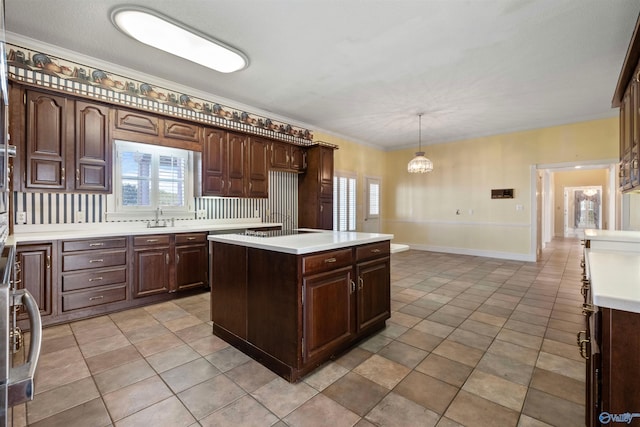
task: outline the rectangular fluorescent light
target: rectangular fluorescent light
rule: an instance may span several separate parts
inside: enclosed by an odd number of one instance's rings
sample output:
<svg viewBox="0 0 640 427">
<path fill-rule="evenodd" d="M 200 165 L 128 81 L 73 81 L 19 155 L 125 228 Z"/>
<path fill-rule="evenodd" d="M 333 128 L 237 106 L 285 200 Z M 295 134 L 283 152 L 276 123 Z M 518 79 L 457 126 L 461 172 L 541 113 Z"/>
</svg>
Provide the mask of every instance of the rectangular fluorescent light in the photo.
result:
<svg viewBox="0 0 640 427">
<path fill-rule="evenodd" d="M 111 14 L 111 20 L 118 29 L 127 35 L 145 44 L 223 73 L 229 73 L 241 70 L 248 66 L 248 58 L 242 52 L 178 22 L 153 11 L 134 7 L 124 7 L 113 10 Z"/>
</svg>

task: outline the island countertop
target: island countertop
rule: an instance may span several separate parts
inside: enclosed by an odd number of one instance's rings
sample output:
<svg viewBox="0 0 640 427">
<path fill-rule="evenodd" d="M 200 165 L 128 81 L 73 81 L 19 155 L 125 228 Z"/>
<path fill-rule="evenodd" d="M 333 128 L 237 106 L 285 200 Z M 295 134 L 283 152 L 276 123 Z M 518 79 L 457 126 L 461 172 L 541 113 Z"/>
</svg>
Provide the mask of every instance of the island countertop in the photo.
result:
<svg viewBox="0 0 640 427">
<path fill-rule="evenodd" d="M 362 244 L 390 241 L 394 236 L 390 234 L 334 231 L 303 229 L 301 234 L 263 237 L 238 234 L 221 234 L 207 236 L 210 241 L 236 245 L 298 255 L 354 246 Z"/>
<path fill-rule="evenodd" d="M 594 305 L 631 312 L 640 313 L 640 254 L 631 252 L 587 249 L 585 258 L 590 279 Z"/>
</svg>

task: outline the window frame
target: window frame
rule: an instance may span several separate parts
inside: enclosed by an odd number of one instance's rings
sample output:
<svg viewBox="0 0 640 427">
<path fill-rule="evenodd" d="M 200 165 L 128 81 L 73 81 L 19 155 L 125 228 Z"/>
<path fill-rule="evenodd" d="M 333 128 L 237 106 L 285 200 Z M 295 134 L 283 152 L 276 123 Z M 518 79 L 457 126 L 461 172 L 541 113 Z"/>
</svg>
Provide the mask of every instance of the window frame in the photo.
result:
<svg viewBox="0 0 640 427">
<path fill-rule="evenodd" d="M 113 149 L 113 192 L 107 196 L 107 220 L 138 220 L 155 218 L 156 212 L 161 212 L 163 219 L 173 218 L 178 219 L 195 219 L 194 200 L 195 195 L 194 174 L 194 153 L 189 150 L 124 140 L 114 140 Z M 120 154 L 124 151 L 137 151 L 151 154 L 152 174 L 151 202 L 151 206 L 123 206 L 121 198 L 123 183 Z M 158 172 L 159 157 L 163 155 L 184 158 L 186 162 L 184 180 L 184 206 L 169 206 L 159 205 L 159 184 L 160 180 Z"/>
</svg>

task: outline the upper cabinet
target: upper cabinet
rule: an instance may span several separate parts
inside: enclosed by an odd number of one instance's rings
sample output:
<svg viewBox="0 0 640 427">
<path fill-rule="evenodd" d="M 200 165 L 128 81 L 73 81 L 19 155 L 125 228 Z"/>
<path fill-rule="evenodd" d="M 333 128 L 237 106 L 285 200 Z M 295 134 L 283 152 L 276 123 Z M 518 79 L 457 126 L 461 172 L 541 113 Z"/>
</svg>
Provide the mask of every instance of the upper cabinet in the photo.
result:
<svg viewBox="0 0 640 427">
<path fill-rule="evenodd" d="M 333 159 L 334 151 L 332 147 L 318 145 L 308 148 L 307 153 L 307 172 L 299 176 L 298 195 L 299 200 L 298 221 L 298 226 L 302 228 L 316 228 L 329 230 L 333 229 L 333 178 L 334 164 Z"/>
<path fill-rule="evenodd" d="M 640 186 L 640 78 L 640 17 L 636 25 L 619 77 L 612 103 L 613 107 L 620 107 L 620 140 L 619 149 L 620 161 L 619 182 L 620 188 L 624 191 L 635 189 Z"/>
<path fill-rule="evenodd" d="M 306 152 L 304 147 L 273 141 L 271 144 L 271 149 L 270 164 L 272 169 L 287 170 L 287 171 L 300 172 L 305 170 L 306 166 Z"/>
<path fill-rule="evenodd" d="M 214 128 L 206 128 L 204 132 L 204 141 L 202 161 L 202 195 L 209 196 L 248 197 L 264 198 L 268 197 L 268 141 L 261 138 Z"/>
<path fill-rule="evenodd" d="M 109 109 L 106 105 L 72 99 L 50 93 L 33 90 L 27 90 L 23 93 L 15 91 L 24 101 L 24 105 L 18 107 L 18 111 L 23 112 L 24 116 L 12 119 L 12 134 L 16 135 L 16 143 L 25 154 L 22 158 L 18 169 L 24 179 L 15 180 L 23 185 L 25 191 L 34 190 L 101 192 L 109 192 L 111 188 L 111 145 L 108 122 Z"/>
</svg>

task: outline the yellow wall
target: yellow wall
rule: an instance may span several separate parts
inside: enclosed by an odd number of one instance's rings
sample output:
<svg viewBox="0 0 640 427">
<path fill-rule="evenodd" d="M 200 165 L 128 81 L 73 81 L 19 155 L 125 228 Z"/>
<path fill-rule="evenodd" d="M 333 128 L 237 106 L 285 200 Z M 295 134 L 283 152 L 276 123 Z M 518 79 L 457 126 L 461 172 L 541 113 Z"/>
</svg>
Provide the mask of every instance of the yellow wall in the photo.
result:
<svg viewBox="0 0 640 427">
<path fill-rule="evenodd" d="M 526 259 L 530 254 L 533 214 L 531 210 L 531 165 L 618 159 L 618 118 L 608 118 L 592 121 L 426 146 L 426 154 L 434 163 L 434 171 L 425 175 L 411 175 L 406 172 L 407 163 L 413 156 L 417 148 L 385 152 L 317 133 L 315 138 L 340 145 L 335 156 L 336 169 L 358 172 L 358 224 L 362 224 L 363 176 L 368 175 L 381 175 L 382 232 L 394 234 L 396 243 L 406 243 L 418 248 L 510 258 Z M 490 189 L 514 188 L 515 199 L 491 200 Z M 522 205 L 522 210 L 516 210 L 516 205 Z"/>
</svg>

